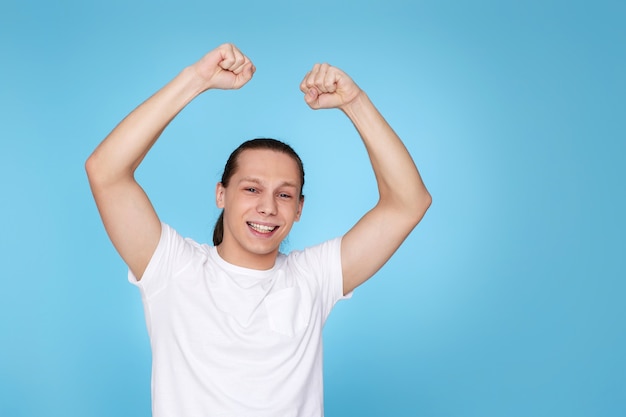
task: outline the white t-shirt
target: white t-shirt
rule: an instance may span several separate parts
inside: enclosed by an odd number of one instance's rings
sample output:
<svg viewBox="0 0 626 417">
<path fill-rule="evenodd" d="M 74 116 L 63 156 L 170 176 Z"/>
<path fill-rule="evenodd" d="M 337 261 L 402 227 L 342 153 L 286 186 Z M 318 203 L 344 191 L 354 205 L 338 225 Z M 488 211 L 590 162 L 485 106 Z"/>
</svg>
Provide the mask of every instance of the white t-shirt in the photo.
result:
<svg viewBox="0 0 626 417">
<path fill-rule="evenodd" d="M 253 270 L 229 264 L 219 256 L 215 247 L 185 239 L 166 224 L 162 224 L 162 234 L 157 248 L 140 282 L 129 271 L 129 280 L 141 290 L 152 351 L 152 393 L 154 417 L 318 417 L 323 416 L 322 328 L 334 304 L 343 297 L 340 251 L 341 238 L 337 238 L 307 249 L 279 255 L 273 268 L 265 271 Z"/>
</svg>

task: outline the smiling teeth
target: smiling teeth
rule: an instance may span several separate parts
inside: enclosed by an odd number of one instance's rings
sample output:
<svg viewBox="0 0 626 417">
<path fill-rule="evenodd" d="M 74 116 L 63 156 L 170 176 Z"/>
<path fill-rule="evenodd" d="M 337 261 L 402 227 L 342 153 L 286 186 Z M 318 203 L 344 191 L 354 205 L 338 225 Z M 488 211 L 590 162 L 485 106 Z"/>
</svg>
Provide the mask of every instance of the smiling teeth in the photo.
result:
<svg viewBox="0 0 626 417">
<path fill-rule="evenodd" d="M 261 233 L 268 233 L 272 231 L 277 227 L 275 226 L 267 226 L 254 223 L 248 223 L 249 226 L 255 230 Z"/>
</svg>

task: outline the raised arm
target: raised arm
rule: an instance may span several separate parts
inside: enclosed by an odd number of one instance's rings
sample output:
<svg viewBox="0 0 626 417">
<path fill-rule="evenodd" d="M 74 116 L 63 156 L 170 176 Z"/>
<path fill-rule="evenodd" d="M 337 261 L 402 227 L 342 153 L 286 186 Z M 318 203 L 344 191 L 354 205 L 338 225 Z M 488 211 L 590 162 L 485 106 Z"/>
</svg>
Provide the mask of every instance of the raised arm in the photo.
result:
<svg viewBox="0 0 626 417">
<path fill-rule="evenodd" d="M 303 80 L 300 87 L 305 96 L 306 103 L 313 109 L 338 108 L 346 114 L 358 131 L 367 150 L 376 178 L 379 194 L 379 199 L 376 205 L 368 212 L 343 236 L 341 249 L 344 294 L 348 293 L 364 282 L 383 266 L 423 217 L 431 202 L 431 198 L 410 155 L 400 139 L 378 111 L 365 93 L 354 82 L 349 76 L 339 69 L 325 64 L 316 64 Z"/>
<path fill-rule="evenodd" d="M 255 68 L 251 61 L 232 44 L 224 44 L 205 55 L 201 60 L 186 68 L 171 81 L 128 115 L 98 146 L 86 162 L 86 169 L 92 191 L 106 230 L 114 246 L 136 277 L 140 279 L 159 241 L 161 230 L 160 221 L 146 194 L 135 180 L 134 172 L 165 128 L 178 113 L 199 94 L 210 89 L 238 89 L 252 78 Z"/>
</svg>

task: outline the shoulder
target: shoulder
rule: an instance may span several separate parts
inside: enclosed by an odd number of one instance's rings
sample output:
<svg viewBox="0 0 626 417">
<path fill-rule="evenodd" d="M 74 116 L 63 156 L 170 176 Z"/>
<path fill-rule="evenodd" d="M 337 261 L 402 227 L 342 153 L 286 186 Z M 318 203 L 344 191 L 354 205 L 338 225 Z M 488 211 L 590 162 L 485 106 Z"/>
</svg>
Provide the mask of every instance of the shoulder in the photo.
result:
<svg viewBox="0 0 626 417">
<path fill-rule="evenodd" d="M 280 255 L 277 261 L 281 262 L 284 267 L 289 268 L 294 268 L 303 269 L 308 271 L 313 270 L 322 270 L 327 267 L 336 265 L 341 263 L 341 237 L 337 237 L 301 250 L 294 250 L 285 255 Z"/>
<path fill-rule="evenodd" d="M 156 250 L 150 263 L 155 265 L 155 267 L 164 268 L 166 265 L 171 266 L 170 272 L 175 274 L 179 270 L 185 267 L 190 261 L 195 260 L 205 261 L 208 257 L 213 247 L 206 244 L 202 244 L 189 237 L 183 237 L 176 229 L 165 223 L 161 223 L 161 236 Z"/>
<path fill-rule="evenodd" d="M 331 239 L 315 245 L 306 247 L 306 248 L 299 250 L 294 250 L 290 252 L 286 255 L 283 255 L 287 260 L 302 259 L 309 257 L 322 256 L 325 254 L 340 251 L 342 237 L 337 237 L 332 239 Z"/>
<path fill-rule="evenodd" d="M 193 238 L 184 236 L 181 234 L 174 228 L 166 223 L 161 222 L 161 243 L 166 244 L 175 244 L 188 245 L 197 248 L 201 250 L 206 251 L 210 250 L 213 247 L 207 244 L 197 241 Z"/>
</svg>

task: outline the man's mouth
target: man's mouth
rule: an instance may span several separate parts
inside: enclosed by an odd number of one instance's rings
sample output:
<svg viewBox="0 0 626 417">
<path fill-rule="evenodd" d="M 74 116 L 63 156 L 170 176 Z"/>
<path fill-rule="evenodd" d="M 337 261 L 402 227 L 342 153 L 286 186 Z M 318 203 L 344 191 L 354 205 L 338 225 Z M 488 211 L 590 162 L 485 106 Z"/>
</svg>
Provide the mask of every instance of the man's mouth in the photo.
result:
<svg viewBox="0 0 626 417">
<path fill-rule="evenodd" d="M 254 230 L 260 233 L 270 233 L 274 231 L 279 226 L 268 226 L 250 222 L 247 222 L 248 226 Z"/>
</svg>

